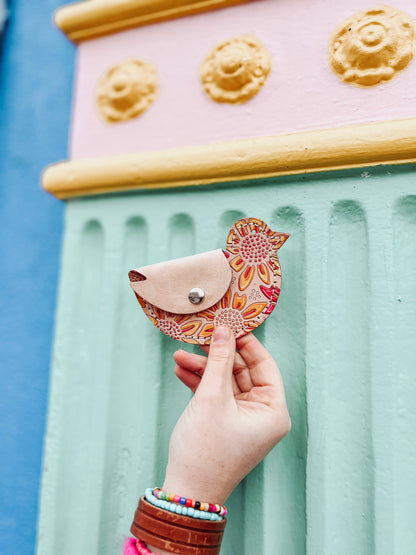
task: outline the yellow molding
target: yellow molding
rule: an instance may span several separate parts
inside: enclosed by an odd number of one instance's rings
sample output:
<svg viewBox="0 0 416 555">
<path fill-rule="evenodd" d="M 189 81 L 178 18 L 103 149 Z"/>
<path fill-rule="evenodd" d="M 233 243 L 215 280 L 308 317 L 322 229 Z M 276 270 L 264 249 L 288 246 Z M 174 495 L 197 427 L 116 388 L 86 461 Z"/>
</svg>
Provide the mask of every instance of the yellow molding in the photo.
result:
<svg viewBox="0 0 416 555">
<path fill-rule="evenodd" d="M 302 174 L 380 165 L 416 163 L 416 118 L 409 119 L 311 131 L 198 146 L 109 157 L 68 161 L 49 166 L 43 173 L 42 184 L 47 191 L 61 199 L 89 195 L 119 192 L 142 189 L 158 189 L 232 182 L 286 175 Z"/>
<path fill-rule="evenodd" d="M 224 7 L 240 4 L 251 0 L 120 0 L 86 0 L 67 5 L 55 11 L 54 20 L 57 26 L 75 43 L 135 27 Z"/>
</svg>

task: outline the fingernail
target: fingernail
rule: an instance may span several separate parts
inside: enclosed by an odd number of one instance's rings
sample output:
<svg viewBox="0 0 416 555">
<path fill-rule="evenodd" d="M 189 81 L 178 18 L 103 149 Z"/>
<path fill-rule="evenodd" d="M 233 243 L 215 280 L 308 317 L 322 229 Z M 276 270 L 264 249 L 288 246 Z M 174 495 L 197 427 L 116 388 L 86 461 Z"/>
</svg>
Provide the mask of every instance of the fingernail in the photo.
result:
<svg viewBox="0 0 416 555">
<path fill-rule="evenodd" d="M 217 344 L 223 344 L 227 343 L 230 338 L 230 330 L 228 327 L 224 326 L 218 326 L 214 331 L 213 341 Z"/>
</svg>

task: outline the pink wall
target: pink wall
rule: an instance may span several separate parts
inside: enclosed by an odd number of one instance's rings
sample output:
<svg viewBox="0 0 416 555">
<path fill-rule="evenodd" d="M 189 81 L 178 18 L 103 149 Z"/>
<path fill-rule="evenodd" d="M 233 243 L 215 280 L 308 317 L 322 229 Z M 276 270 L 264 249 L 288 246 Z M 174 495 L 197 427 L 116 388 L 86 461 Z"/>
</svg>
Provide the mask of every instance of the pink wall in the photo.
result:
<svg viewBox="0 0 416 555">
<path fill-rule="evenodd" d="M 378 2 L 363 0 L 255 0 L 247 4 L 139 28 L 83 43 L 79 47 L 72 135 L 71 158 L 93 157 L 185 146 L 284 133 L 303 130 L 416 116 L 416 60 L 398 78 L 386 84 L 369 89 L 361 89 L 342 83 L 330 70 L 327 61 L 328 40 L 335 27 L 353 13 L 376 6 Z M 265 85 L 258 95 L 247 103 L 239 105 L 217 104 L 205 95 L 199 80 L 199 67 L 209 50 L 217 43 L 238 34 L 250 32 L 256 34 L 273 56 L 273 67 Z M 129 57 L 143 58 L 153 63 L 158 70 L 160 86 L 159 96 L 151 107 L 135 120 L 116 124 L 108 124 L 102 121 L 95 108 L 94 91 L 101 76 L 113 65 Z M 389 4 L 405 11 L 416 19 L 416 0 L 394 0 Z"/>
</svg>

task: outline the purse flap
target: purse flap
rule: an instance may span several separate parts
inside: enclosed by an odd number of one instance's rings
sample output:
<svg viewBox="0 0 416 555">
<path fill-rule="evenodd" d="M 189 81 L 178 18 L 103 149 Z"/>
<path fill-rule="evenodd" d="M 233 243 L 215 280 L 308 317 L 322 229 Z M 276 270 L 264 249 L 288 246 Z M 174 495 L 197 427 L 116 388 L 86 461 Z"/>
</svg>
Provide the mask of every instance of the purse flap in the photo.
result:
<svg viewBox="0 0 416 555">
<path fill-rule="evenodd" d="M 195 313 L 209 308 L 223 297 L 230 285 L 232 273 L 229 263 L 222 249 L 147 266 L 129 272 L 130 284 L 133 290 L 141 297 L 149 303 L 165 311 L 178 314 L 186 314 Z M 196 288 L 202 290 L 202 299 L 196 305 L 190 301 L 190 291 Z"/>
</svg>

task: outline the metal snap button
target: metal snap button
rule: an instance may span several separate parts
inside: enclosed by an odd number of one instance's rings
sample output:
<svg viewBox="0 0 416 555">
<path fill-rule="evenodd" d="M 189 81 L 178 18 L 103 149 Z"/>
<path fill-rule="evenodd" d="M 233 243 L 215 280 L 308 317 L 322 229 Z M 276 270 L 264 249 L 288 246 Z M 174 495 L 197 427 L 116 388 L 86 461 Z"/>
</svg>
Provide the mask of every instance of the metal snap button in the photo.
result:
<svg viewBox="0 0 416 555">
<path fill-rule="evenodd" d="M 193 304 L 198 304 L 202 302 L 205 296 L 205 295 L 204 291 L 200 288 L 196 287 L 190 290 L 188 296 L 189 301 Z"/>
</svg>

